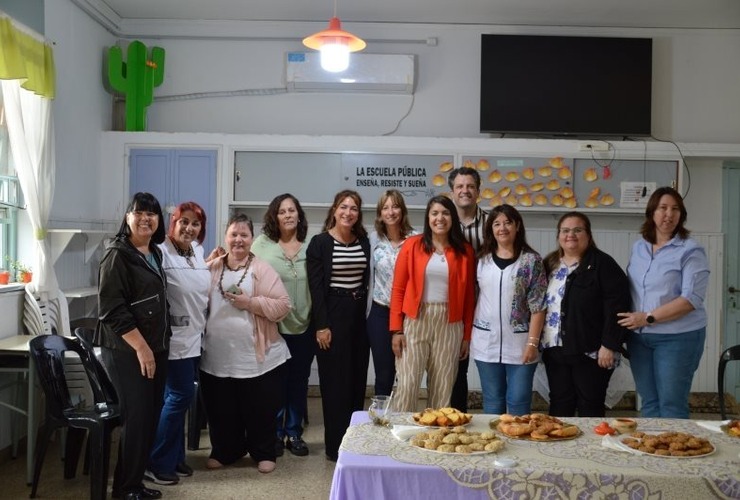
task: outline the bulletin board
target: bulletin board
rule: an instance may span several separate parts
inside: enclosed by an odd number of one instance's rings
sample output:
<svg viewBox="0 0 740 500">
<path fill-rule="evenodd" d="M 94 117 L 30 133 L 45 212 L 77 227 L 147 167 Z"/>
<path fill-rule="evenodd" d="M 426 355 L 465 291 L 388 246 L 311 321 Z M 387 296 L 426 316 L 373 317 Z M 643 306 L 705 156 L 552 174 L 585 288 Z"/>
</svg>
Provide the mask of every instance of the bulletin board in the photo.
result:
<svg viewBox="0 0 740 500">
<path fill-rule="evenodd" d="M 559 157 L 495 157 L 463 156 L 462 165 L 477 169 L 481 176 L 480 202 L 484 208 L 506 203 L 525 210 L 558 211 L 575 210 L 613 212 L 642 212 L 651 193 L 660 186 L 676 186 L 678 177 L 678 162 L 658 160 L 615 160 L 607 162 L 588 159 L 579 159 Z"/>
<path fill-rule="evenodd" d="M 424 207 L 430 198 L 447 191 L 447 174 L 453 167 L 453 155 L 424 155 L 357 153 L 311 153 L 242 151 L 235 153 L 234 192 L 234 201 L 250 203 L 268 202 L 278 194 L 289 192 L 298 198 L 302 204 L 331 204 L 336 193 L 343 189 L 352 189 L 360 194 L 365 205 L 374 205 L 382 193 L 389 189 L 396 189 L 403 193 L 408 207 Z"/>
</svg>

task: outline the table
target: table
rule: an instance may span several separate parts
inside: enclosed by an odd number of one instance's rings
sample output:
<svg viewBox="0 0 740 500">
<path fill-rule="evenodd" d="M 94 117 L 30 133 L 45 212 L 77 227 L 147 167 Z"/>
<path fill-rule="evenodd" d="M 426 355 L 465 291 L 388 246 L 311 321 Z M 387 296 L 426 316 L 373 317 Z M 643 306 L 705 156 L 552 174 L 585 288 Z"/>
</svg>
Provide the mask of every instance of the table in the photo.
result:
<svg viewBox="0 0 740 500">
<path fill-rule="evenodd" d="M 29 350 L 29 341 L 34 337 L 27 335 L 18 335 L 0 339 L 0 373 L 13 373 L 27 375 L 27 405 L 25 409 L 5 401 L 0 401 L 0 405 L 27 417 L 27 442 L 26 465 L 26 482 L 30 485 L 32 480 L 36 433 L 36 413 L 35 409 L 36 393 L 36 375 Z M 15 441 L 13 444 L 15 453 Z"/>
<path fill-rule="evenodd" d="M 366 412 L 355 412 L 340 449 L 330 494 L 331 500 L 347 500 L 359 498 L 471 499 L 588 498 L 687 498 L 740 498 L 740 439 L 707 430 L 690 420 L 664 419 L 638 419 L 638 428 L 647 432 L 680 431 L 709 438 L 717 450 L 711 455 L 701 458 L 664 458 L 647 455 L 636 455 L 606 448 L 601 445 L 602 438 L 591 430 L 603 420 L 599 418 L 577 418 L 563 419 L 579 426 L 584 434 L 576 439 L 556 442 L 536 442 L 504 438 L 506 445 L 502 452 L 479 455 L 448 455 L 418 449 L 395 438 L 387 428 L 371 424 Z M 471 431 L 486 431 L 493 415 L 475 415 L 469 427 Z M 494 464 L 495 459 L 503 457 L 513 459 L 518 464 L 511 467 L 500 467 Z M 407 415 L 393 416 L 393 422 L 407 423 Z"/>
</svg>

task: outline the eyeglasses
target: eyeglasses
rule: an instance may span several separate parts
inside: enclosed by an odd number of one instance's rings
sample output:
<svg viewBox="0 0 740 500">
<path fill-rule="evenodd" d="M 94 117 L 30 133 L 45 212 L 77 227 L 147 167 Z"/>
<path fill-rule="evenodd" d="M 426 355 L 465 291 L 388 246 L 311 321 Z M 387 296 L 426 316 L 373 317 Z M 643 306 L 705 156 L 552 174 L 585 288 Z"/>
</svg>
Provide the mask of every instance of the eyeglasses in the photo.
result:
<svg viewBox="0 0 740 500">
<path fill-rule="evenodd" d="M 586 230 L 585 229 L 581 227 L 577 227 L 571 228 L 564 227 L 559 230 L 560 234 L 567 235 L 572 233 L 572 234 L 577 236 L 584 232 Z"/>
</svg>

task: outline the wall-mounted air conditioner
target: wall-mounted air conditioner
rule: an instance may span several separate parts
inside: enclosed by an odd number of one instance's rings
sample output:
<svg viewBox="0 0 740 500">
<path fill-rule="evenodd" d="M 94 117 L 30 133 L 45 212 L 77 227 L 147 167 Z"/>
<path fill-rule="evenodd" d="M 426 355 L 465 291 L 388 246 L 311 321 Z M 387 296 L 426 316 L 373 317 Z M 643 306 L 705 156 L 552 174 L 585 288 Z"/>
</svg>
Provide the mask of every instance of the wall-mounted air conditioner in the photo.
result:
<svg viewBox="0 0 740 500">
<path fill-rule="evenodd" d="M 319 52 L 289 52 L 286 56 L 286 84 L 289 91 L 302 92 L 353 92 L 413 94 L 415 82 L 415 55 L 353 53 L 350 57 L 350 64 L 347 70 L 337 73 L 328 72 L 322 69 Z"/>
</svg>

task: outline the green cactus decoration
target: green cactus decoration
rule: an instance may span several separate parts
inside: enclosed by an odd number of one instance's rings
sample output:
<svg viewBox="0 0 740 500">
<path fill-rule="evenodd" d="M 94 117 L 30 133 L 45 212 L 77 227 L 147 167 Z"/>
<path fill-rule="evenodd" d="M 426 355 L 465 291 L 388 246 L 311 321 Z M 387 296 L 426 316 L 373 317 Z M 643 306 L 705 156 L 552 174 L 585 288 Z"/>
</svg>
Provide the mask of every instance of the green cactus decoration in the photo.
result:
<svg viewBox="0 0 740 500">
<path fill-rule="evenodd" d="M 125 95 L 126 131 L 146 131 L 146 108 L 152 103 L 153 95 L 153 88 L 163 84 L 165 51 L 160 47 L 153 47 L 151 53 L 151 59 L 147 59 L 147 48 L 141 41 L 134 41 L 129 44 L 127 52 L 127 62 L 122 62 L 122 52 L 120 47 L 114 46 L 109 49 L 108 60 L 108 79 L 112 89 Z"/>
</svg>

